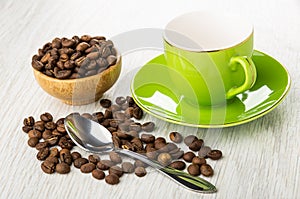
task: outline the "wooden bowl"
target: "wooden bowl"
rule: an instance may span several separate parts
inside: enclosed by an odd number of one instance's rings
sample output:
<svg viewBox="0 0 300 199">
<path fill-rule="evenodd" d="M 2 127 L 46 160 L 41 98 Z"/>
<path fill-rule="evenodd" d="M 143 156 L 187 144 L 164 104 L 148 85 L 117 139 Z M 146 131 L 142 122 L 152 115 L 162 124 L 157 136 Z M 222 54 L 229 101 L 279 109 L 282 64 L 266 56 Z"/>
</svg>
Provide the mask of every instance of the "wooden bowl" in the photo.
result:
<svg viewBox="0 0 300 199">
<path fill-rule="evenodd" d="M 102 97 L 103 93 L 113 86 L 113 85 L 117 80 L 120 74 L 121 68 L 121 57 L 119 54 L 118 56 L 116 64 L 111 66 L 107 69 L 100 73 L 92 76 L 76 79 L 67 79 L 63 80 L 55 78 L 48 76 L 37 70 L 33 68 L 34 74 L 36 80 L 43 90 L 52 96 L 59 99 L 63 102 L 70 105 L 82 105 L 91 103 L 97 101 Z"/>
</svg>

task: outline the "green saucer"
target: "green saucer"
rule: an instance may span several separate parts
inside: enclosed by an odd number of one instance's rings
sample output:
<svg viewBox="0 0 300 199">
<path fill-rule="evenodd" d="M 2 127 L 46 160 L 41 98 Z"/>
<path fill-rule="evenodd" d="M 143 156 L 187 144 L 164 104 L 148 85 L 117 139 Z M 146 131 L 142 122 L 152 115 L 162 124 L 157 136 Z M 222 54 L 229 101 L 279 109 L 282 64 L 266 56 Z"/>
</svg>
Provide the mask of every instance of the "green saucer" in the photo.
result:
<svg viewBox="0 0 300 199">
<path fill-rule="evenodd" d="M 182 125 L 206 128 L 216 128 L 234 126 L 248 122 L 258 118 L 266 114 L 275 108 L 284 98 L 288 92 L 290 87 L 290 78 L 286 69 L 277 61 L 271 57 L 259 51 L 254 51 L 252 58 L 257 68 L 257 79 L 255 85 L 249 90 L 236 96 L 233 100 L 222 106 L 200 106 L 191 104 L 189 99 L 185 98 L 185 93 L 188 92 L 190 93 L 192 89 L 185 79 L 180 74 L 166 66 L 166 61 L 163 54 L 156 57 L 150 61 L 139 70 L 133 79 L 131 86 L 132 95 L 135 101 L 143 110 L 156 117 L 166 121 Z M 182 82 L 184 90 L 180 90 L 174 85 L 173 81 L 178 81 Z"/>
</svg>

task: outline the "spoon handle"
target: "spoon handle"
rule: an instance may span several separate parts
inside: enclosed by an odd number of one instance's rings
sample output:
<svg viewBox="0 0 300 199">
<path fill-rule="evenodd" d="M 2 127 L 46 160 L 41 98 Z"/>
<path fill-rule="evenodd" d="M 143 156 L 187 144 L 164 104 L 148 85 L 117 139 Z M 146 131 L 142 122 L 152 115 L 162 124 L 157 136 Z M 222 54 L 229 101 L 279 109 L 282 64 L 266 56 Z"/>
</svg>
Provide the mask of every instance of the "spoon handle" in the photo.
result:
<svg viewBox="0 0 300 199">
<path fill-rule="evenodd" d="M 199 177 L 193 176 L 185 172 L 178 170 L 175 169 L 171 167 L 164 167 L 161 165 L 156 161 L 151 160 L 145 156 L 125 149 L 119 149 L 121 150 L 116 150 L 116 152 L 123 154 L 132 158 L 137 159 L 156 169 L 170 178 L 174 181 L 188 189 L 196 192 L 205 193 L 213 193 L 217 191 L 216 187 L 209 182 Z"/>
</svg>

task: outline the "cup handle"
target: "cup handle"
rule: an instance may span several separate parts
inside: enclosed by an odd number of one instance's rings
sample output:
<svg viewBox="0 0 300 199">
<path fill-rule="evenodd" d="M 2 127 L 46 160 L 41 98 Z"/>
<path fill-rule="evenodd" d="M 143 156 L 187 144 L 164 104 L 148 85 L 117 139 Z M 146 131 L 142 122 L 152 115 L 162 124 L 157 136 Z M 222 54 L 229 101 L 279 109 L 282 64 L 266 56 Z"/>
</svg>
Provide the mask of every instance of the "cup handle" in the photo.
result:
<svg viewBox="0 0 300 199">
<path fill-rule="evenodd" d="M 238 56 L 238 57 L 232 57 L 229 64 L 232 71 L 235 71 L 236 69 L 237 63 L 241 65 L 244 71 L 245 75 L 245 81 L 241 86 L 232 88 L 227 92 L 226 97 L 227 99 L 231 99 L 232 98 L 238 94 L 243 92 L 251 88 L 254 84 L 256 80 L 257 75 L 255 65 L 251 58 L 246 57 L 242 56 Z"/>
</svg>

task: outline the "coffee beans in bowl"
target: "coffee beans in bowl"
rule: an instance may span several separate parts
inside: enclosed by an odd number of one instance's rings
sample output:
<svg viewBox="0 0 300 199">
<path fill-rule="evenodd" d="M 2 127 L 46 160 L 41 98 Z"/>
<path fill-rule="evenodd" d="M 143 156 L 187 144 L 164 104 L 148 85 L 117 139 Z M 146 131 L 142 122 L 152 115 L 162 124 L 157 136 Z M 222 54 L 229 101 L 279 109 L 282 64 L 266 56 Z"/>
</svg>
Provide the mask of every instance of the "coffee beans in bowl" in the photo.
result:
<svg viewBox="0 0 300 199">
<path fill-rule="evenodd" d="M 87 104 L 99 100 L 106 91 L 115 83 L 119 76 L 121 68 L 121 57 L 111 40 L 106 40 L 106 38 L 102 36 L 96 36 L 94 37 L 87 35 L 80 36 L 74 36 L 71 38 L 55 38 L 50 42 L 46 43 L 43 47 L 39 49 L 37 54 L 32 57 L 32 62 L 31 64 L 37 81 L 44 91 L 68 104 L 79 105 Z"/>
</svg>

